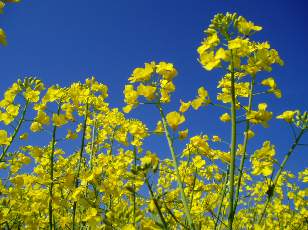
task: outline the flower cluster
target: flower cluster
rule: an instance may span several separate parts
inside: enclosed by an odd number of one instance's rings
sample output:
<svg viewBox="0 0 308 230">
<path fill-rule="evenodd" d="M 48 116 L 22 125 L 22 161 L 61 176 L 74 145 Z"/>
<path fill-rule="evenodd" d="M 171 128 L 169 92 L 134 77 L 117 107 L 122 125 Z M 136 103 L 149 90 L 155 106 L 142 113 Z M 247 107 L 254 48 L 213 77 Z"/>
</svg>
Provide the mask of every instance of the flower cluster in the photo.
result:
<svg viewBox="0 0 308 230">
<path fill-rule="evenodd" d="M 259 72 L 272 70 L 272 64 L 283 64 L 276 50 L 270 48 L 269 42 L 253 42 L 250 37 L 263 28 L 236 14 L 216 14 L 206 32 L 206 36 L 198 50 L 200 63 L 207 71 L 222 67 L 226 71 L 217 83 L 219 91 L 215 97 L 210 98 L 207 90 L 201 85 L 193 100 L 181 100 L 179 109 L 165 113 L 175 88 L 173 81 L 178 72 L 172 63 L 162 62 L 151 62 L 133 70 L 124 89 L 124 113 L 118 108 L 111 107 L 108 102 L 108 87 L 91 76 L 83 82 L 75 82 L 65 88 L 55 84 L 47 88 L 40 79 L 29 77 L 15 82 L 4 93 L 0 103 L 0 145 L 2 149 L 0 156 L 0 229 L 122 229 L 126 230 L 143 229 L 291 229 L 304 229 L 307 224 L 308 213 L 307 204 L 307 190 L 304 183 L 308 183 L 308 168 L 299 171 L 298 176 L 286 170 L 286 164 L 298 145 L 301 145 L 308 126 L 308 113 L 287 109 L 279 115 L 267 110 L 267 103 L 255 103 L 255 98 L 260 95 L 274 94 L 278 98 L 283 96 L 273 77 L 259 79 Z M 230 131 L 215 129 L 215 133 L 208 135 L 201 133 L 190 135 L 187 129 L 179 129 L 190 117 L 188 111 L 191 107 L 195 110 L 207 106 L 214 106 L 223 111 L 218 119 L 231 127 L 231 137 L 227 138 Z M 273 116 L 291 126 L 294 141 L 285 155 L 268 140 L 264 140 L 262 147 L 257 150 L 253 140 L 262 139 L 262 126 L 268 127 Z M 145 104 L 152 105 L 157 109 L 156 129 L 151 130 L 152 124 L 146 124 L 141 120 L 128 117 L 126 113 Z M 168 150 L 162 147 L 163 141 L 156 147 L 150 144 L 157 139 L 166 138 Z M 5 35 L 0 28 L 0 43 L 5 44 Z M 19 2 L 12 0 L 1 0 L 0 13 L 6 2 Z M 204 120 L 206 126 L 212 124 Z M 244 133 L 241 141 L 239 133 Z"/>
</svg>

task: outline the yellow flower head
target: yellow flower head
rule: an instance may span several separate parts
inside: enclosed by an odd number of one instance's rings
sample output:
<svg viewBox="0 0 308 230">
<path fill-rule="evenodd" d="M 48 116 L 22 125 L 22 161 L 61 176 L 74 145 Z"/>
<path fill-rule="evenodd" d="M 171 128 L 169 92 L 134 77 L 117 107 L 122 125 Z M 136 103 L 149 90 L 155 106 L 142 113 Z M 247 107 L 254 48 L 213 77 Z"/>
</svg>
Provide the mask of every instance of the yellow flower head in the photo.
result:
<svg viewBox="0 0 308 230">
<path fill-rule="evenodd" d="M 174 67 L 172 63 L 162 62 L 161 62 L 157 65 L 156 66 L 156 73 L 157 73 L 162 76 L 162 78 L 168 81 L 170 81 L 177 75 L 177 71 Z"/>
<path fill-rule="evenodd" d="M 60 127 L 58 126 L 62 126 L 66 124 L 67 122 L 66 118 L 64 114 L 59 114 L 59 115 L 54 113 L 52 119 L 54 125 Z"/>
<path fill-rule="evenodd" d="M 140 84 L 137 89 L 138 94 L 145 97 L 146 99 L 150 101 L 154 99 L 155 97 L 156 89 L 157 88 L 153 86 L 149 86 L 141 84 Z"/>
<path fill-rule="evenodd" d="M 288 111 L 284 111 L 281 115 L 279 115 L 275 118 L 280 119 L 282 119 L 289 123 L 291 123 L 294 117 L 298 112 L 297 110 L 292 111 L 290 110 L 286 110 Z"/>
<path fill-rule="evenodd" d="M 149 63 L 145 63 L 145 67 L 143 68 L 140 67 L 135 69 L 134 70 L 131 76 L 128 80 L 132 83 L 137 82 L 142 82 L 149 81 L 151 77 L 154 72 L 155 68 L 155 63 L 153 62 Z"/>
<path fill-rule="evenodd" d="M 249 35 L 252 31 L 259 31 L 263 29 L 261 28 L 263 27 L 254 25 L 254 23 L 250 21 L 247 21 L 245 18 L 241 17 L 240 18 L 237 23 L 237 28 L 239 32 L 240 33 L 245 35 Z"/>
<path fill-rule="evenodd" d="M 25 92 L 24 91 L 24 96 L 27 101 L 34 103 L 38 102 L 40 93 L 40 91 L 31 89 L 32 88 L 27 88 Z"/>
<path fill-rule="evenodd" d="M 191 104 L 191 102 L 189 102 L 191 101 L 185 102 L 181 100 L 180 99 L 181 106 L 180 104 L 179 112 L 184 113 L 188 110 Z"/>
<path fill-rule="evenodd" d="M 229 114 L 227 113 L 225 113 L 220 116 L 220 120 L 223 122 L 227 122 L 230 121 L 231 118 Z"/>
<path fill-rule="evenodd" d="M 182 140 L 186 138 L 187 138 L 188 134 L 188 129 L 183 130 L 178 132 L 179 136 L 179 139 Z"/>
<path fill-rule="evenodd" d="M 185 121 L 185 117 L 179 113 L 175 111 L 168 113 L 166 117 L 167 122 L 170 127 L 174 130 L 176 130 L 178 126 L 184 122 Z"/>
<path fill-rule="evenodd" d="M 6 36 L 5 31 L 4 33 L 3 29 L 0 28 L 0 43 L 5 46 L 6 44 L 7 46 Z"/>
<path fill-rule="evenodd" d="M 10 138 L 9 138 L 7 133 L 6 130 L 0 130 L 0 145 L 9 145 L 10 143 Z"/>
</svg>

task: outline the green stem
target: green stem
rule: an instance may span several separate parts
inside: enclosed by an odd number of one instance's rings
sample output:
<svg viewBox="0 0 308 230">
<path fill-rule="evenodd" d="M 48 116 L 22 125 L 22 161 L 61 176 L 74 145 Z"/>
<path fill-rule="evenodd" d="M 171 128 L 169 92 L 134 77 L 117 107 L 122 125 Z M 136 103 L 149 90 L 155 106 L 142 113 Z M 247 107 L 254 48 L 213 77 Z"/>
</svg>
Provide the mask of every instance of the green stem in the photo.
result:
<svg viewBox="0 0 308 230">
<path fill-rule="evenodd" d="M 79 159 L 77 173 L 75 180 L 75 189 L 78 188 L 79 184 L 78 180 L 81 168 L 81 164 L 83 156 L 84 146 L 85 148 L 85 136 L 87 124 L 88 112 L 88 104 L 87 102 L 85 114 L 85 118 L 83 124 L 83 129 L 81 145 L 79 155 Z M 75 230 L 75 221 L 76 215 L 77 201 L 74 201 L 73 206 L 73 216 L 72 229 Z"/>
<path fill-rule="evenodd" d="M 49 229 L 52 230 L 53 228 L 53 204 L 52 199 L 53 201 L 53 197 L 54 173 L 54 156 L 56 140 L 56 136 L 57 126 L 55 125 L 53 125 L 52 139 L 51 148 L 50 161 L 50 177 L 49 196 Z M 57 115 L 59 115 L 61 106 L 60 107 L 60 103 L 58 106 Z"/>
<path fill-rule="evenodd" d="M 232 124 L 231 133 L 231 157 L 230 168 L 229 177 L 230 183 L 229 200 L 230 208 L 228 218 L 228 226 L 229 230 L 232 230 L 232 226 L 234 217 L 233 202 L 234 204 L 234 187 L 235 167 L 236 146 L 236 108 L 235 87 L 235 81 L 234 68 L 232 50 L 231 51 L 231 120 Z"/>
<path fill-rule="evenodd" d="M 155 206 L 160 218 L 163 225 L 163 229 L 168 229 L 168 227 L 163 215 L 161 211 L 161 209 L 156 198 L 155 197 L 152 189 L 150 183 L 149 185 L 148 177 L 147 179 L 146 177 L 145 182 L 149 190 L 151 198 L 153 201 L 155 205 Z"/>
<path fill-rule="evenodd" d="M 28 107 L 29 103 L 27 100 L 26 103 L 22 112 L 22 115 L 19 121 L 17 126 L 14 130 L 14 132 L 8 145 L 4 148 L 3 152 L 0 157 L 0 163 L 3 160 L 7 153 L 10 147 L 17 135 L 20 129 L 22 124 L 25 119 L 26 112 Z"/>
<path fill-rule="evenodd" d="M 136 192 L 135 179 L 135 175 L 134 177 L 133 192 L 133 219 L 134 225 L 136 228 Z M 134 170 L 136 170 L 137 164 L 137 157 L 136 152 L 137 150 L 135 146 L 134 148 Z"/>
<path fill-rule="evenodd" d="M 217 218 L 215 222 L 215 226 L 214 229 L 216 230 L 217 228 L 217 227 L 219 220 L 222 208 L 224 198 L 226 194 L 228 179 L 228 174 L 226 174 L 225 179 L 224 185 L 221 193 L 221 198 L 219 204 L 219 206 L 217 212 Z"/>
<path fill-rule="evenodd" d="M 187 220 L 190 228 L 193 230 L 195 229 L 190 213 L 186 196 L 184 190 L 184 188 L 179 171 L 178 166 L 177 158 L 174 150 L 173 143 L 171 136 L 169 132 L 165 116 L 162 108 L 160 104 L 157 105 L 160 112 L 161 117 L 165 132 L 166 137 L 168 144 L 172 157 L 173 161 L 173 165 L 175 170 L 178 186 L 180 190 L 182 202 L 184 207 L 184 211 L 186 215 Z"/>
<path fill-rule="evenodd" d="M 305 128 L 302 128 L 299 134 L 295 140 L 291 147 L 285 156 L 274 179 L 272 185 L 271 184 L 268 190 L 268 194 L 266 203 L 261 213 L 260 219 L 258 221 L 259 225 L 261 223 L 266 211 L 266 210 L 270 203 L 273 197 L 275 188 L 277 184 L 279 178 L 287 162 L 291 155 L 294 151 L 299 142 L 307 127 L 303 127 Z"/>
<path fill-rule="evenodd" d="M 93 166 L 93 159 L 95 152 L 94 153 L 94 148 L 96 136 L 95 133 L 96 135 L 96 118 L 94 115 L 94 123 L 92 129 L 92 133 L 91 148 L 90 163 L 90 167 L 92 170 Z"/>
<path fill-rule="evenodd" d="M 243 153 L 240 164 L 239 173 L 236 191 L 235 200 L 233 210 L 234 214 L 236 211 L 236 210 L 239 198 L 239 191 L 240 189 L 243 172 L 244 165 L 246 158 L 247 146 L 249 137 L 248 136 L 248 132 L 250 128 L 250 124 L 249 120 L 246 120 L 246 124 L 244 140 L 243 145 Z M 252 79 L 250 87 L 249 96 L 248 109 L 247 113 L 248 115 L 251 111 L 252 105 L 253 93 L 255 82 L 255 76 L 252 76 Z"/>
<path fill-rule="evenodd" d="M 193 184 L 192 189 L 191 199 L 190 206 L 189 210 L 191 210 L 193 204 L 194 194 L 195 184 L 196 186 L 197 173 L 198 171 L 196 167 L 194 174 Z"/>
</svg>

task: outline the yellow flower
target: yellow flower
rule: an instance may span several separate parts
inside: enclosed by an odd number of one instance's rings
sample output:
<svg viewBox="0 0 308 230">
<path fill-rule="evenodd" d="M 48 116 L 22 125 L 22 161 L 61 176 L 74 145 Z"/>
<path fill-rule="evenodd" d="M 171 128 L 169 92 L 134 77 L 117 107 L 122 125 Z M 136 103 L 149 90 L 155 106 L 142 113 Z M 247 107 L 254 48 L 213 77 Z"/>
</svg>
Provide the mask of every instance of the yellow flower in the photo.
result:
<svg viewBox="0 0 308 230">
<path fill-rule="evenodd" d="M 85 215 L 85 219 L 84 217 L 83 221 L 87 221 L 90 220 L 97 215 L 97 209 L 90 207 L 92 208 L 87 209 Z"/>
<path fill-rule="evenodd" d="M 152 153 L 149 151 L 147 151 L 145 156 L 144 157 L 140 159 L 141 162 L 141 166 L 144 168 L 149 168 L 149 167 L 153 169 L 155 171 L 157 168 L 159 163 L 159 159 L 156 154 Z"/>
<path fill-rule="evenodd" d="M 124 112 L 128 113 L 134 106 L 138 104 L 138 92 L 134 90 L 134 89 L 133 85 L 125 85 L 125 88 L 123 92 L 125 97 L 124 101 L 127 105 L 124 109 L 123 107 Z"/>
<path fill-rule="evenodd" d="M 164 132 L 164 129 L 162 121 L 158 121 L 156 127 L 154 131 L 155 133 L 159 134 Z"/>
<path fill-rule="evenodd" d="M 124 230 L 134 230 L 137 228 L 132 224 L 127 224 L 120 229 Z"/>
<path fill-rule="evenodd" d="M 229 60 L 228 59 L 228 52 L 223 49 L 224 48 L 219 48 L 216 53 L 215 55 L 215 59 L 221 59 L 225 61 Z"/>
<path fill-rule="evenodd" d="M 196 110 L 199 109 L 202 105 L 206 105 L 210 103 L 210 98 L 209 100 L 207 89 L 206 91 L 204 87 L 200 87 L 198 90 L 198 96 L 191 102 L 192 108 Z"/>
<path fill-rule="evenodd" d="M 263 27 L 254 25 L 254 23 L 250 21 L 247 21 L 245 18 L 241 17 L 241 20 L 238 21 L 236 27 L 237 25 L 237 28 L 239 32 L 240 33 L 245 35 L 249 35 L 251 32 L 252 31 L 259 31 L 263 29 L 261 28 Z"/>
<path fill-rule="evenodd" d="M 6 130 L 0 130 L 0 145 L 9 145 L 10 143 L 11 138 L 9 138 L 7 133 Z"/>
<path fill-rule="evenodd" d="M 19 107 L 21 106 L 17 105 L 11 104 L 7 106 L 6 111 L 7 113 L 14 117 L 15 117 L 17 116 L 19 112 Z"/>
<path fill-rule="evenodd" d="M 38 122 L 33 122 L 30 127 L 30 130 L 33 132 L 37 132 L 41 130 L 42 128 L 42 124 Z"/>
<path fill-rule="evenodd" d="M 27 140 L 28 138 L 28 133 L 24 133 L 20 135 L 19 138 L 21 140 Z"/>
<path fill-rule="evenodd" d="M 220 142 L 221 140 L 219 136 L 215 135 L 212 137 L 212 141 L 215 142 Z"/>
<path fill-rule="evenodd" d="M 200 169 L 205 166 L 206 162 L 205 159 L 204 161 L 200 155 L 196 155 L 193 159 L 193 163 L 196 168 L 199 169 Z"/>
<path fill-rule="evenodd" d="M 279 115 L 275 118 L 280 119 L 282 119 L 289 123 L 291 123 L 293 119 L 293 117 L 299 112 L 296 110 L 294 111 L 288 110 L 286 111 L 285 111 L 280 115 Z"/>
<path fill-rule="evenodd" d="M 247 138 L 250 139 L 255 136 L 255 133 L 251 130 L 250 129 L 246 132 L 244 132 L 245 137 L 247 134 Z"/>
<path fill-rule="evenodd" d="M 62 126 L 66 124 L 67 122 L 66 118 L 64 114 L 59 114 L 59 115 L 54 113 L 52 119 L 54 125 L 60 127 L 58 126 Z"/>
<path fill-rule="evenodd" d="M 172 63 L 162 62 L 161 62 L 157 65 L 156 66 L 156 73 L 157 73 L 162 76 L 162 78 L 168 81 L 170 81 L 177 75 L 177 71 L 174 67 Z"/>
<path fill-rule="evenodd" d="M 4 33 L 3 29 L 0 28 L 0 43 L 3 45 L 7 45 L 6 36 L 5 31 Z"/>
<path fill-rule="evenodd" d="M 174 130 L 176 130 L 178 126 L 184 122 L 185 121 L 185 117 L 179 113 L 175 111 L 168 113 L 166 117 L 167 122 L 170 127 Z"/>
<path fill-rule="evenodd" d="M 249 40 L 247 39 L 243 39 L 239 37 L 236 38 L 232 40 L 228 41 L 228 48 L 235 51 L 234 53 L 239 56 L 241 57 L 245 56 L 250 53 L 249 44 Z"/>
<path fill-rule="evenodd" d="M 221 62 L 220 59 L 215 57 L 214 52 L 215 51 L 211 51 L 209 52 L 205 52 L 200 55 L 200 60 L 199 60 L 202 65 L 206 70 L 210 71 L 215 68 L 219 66 Z"/>
<path fill-rule="evenodd" d="M 227 113 L 225 113 L 220 116 L 220 120 L 223 122 L 227 122 L 230 121 L 231 118 L 229 114 Z"/>
<path fill-rule="evenodd" d="M 3 9 L 5 5 L 6 4 L 1 1 L 0 2 L 0 13 L 3 13 Z"/>
<path fill-rule="evenodd" d="M 36 122 L 38 122 L 43 125 L 48 125 L 49 123 L 50 118 L 49 117 L 44 111 L 40 110 L 38 110 L 37 115 L 35 119 Z"/>
<path fill-rule="evenodd" d="M 179 136 L 179 139 L 182 140 L 186 138 L 187 138 L 188 134 L 188 129 L 184 129 L 186 130 L 180 131 L 178 132 Z"/>
<path fill-rule="evenodd" d="M 281 98 L 282 94 L 281 95 L 281 90 L 278 89 L 275 81 L 274 78 L 270 77 L 266 79 L 264 79 L 261 83 L 262 85 L 270 87 L 271 88 L 267 91 L 270 93 L 273 93 L 277 98 Z"/>
<path fill-rule="evenodd" d="M 138 68 L 134 69 L 134 70 L 130 78 L 128 79 L 131 83 L 136 82 L 140 82 L 149 81 L 151 77 L 154 72 L 155 67 L 155 63 L 153 62 L 149 63 L 145 63 L 145 67 L 143 68 Z"/>
<path fill-rule="evenodd" d="M 213 34 L 209 36 L 205 39 L 204 40 L 201 44 L 202 45 L 198 47 L 197 52 L 198 52 L 200 56 L 201 55 L 206 51 L 209 49 L 218 45 L 220 41 L 218 36 L 217 33 L 213 33 Z"/>
<path fill-rule="evenodd" d="M 179 112 L 184 113 L 188 110 L 191 104 L 190 100 L 189 102 L 185 102 L 181 100 L 180 101 L 181 105 L 179 109 Z"/>
<path fill-rule="evenodd" d="M 305 183 L 308 183 L 308 168 L 307 168 L 302 171 L 298 173 L 298 179 Z"/>
<path fill-rule="evenodd" d="M 263 144 L 262 148 L 258 149 L 254 153 L 251 157 L 252 167 L 252 174 L 254 175 L 258 175 L 263 174 L 261 175 L 267 176 L 271 175 L 273 170 L 274 156 L 276 152 L 275 151 L 275 146 L 270 143 L 269 141 L 265 141 Z"/>
<path fill-rule="evenodd" d="M 149 99 L 149 101 L 154 99 L 155 97 L 156 87 L 152 86 L 148 86 L 141 84 L 137 87 L 137 91 L 139 95 L 144 96 L 148 101 Z"/>
<path fill-rule="evenodd" d="M 40 91 L 36 90 L 32 90 L 31 88 L 27 88 L 25 92 L 24 91 L 24 96 L 27 101 L 35 103 L 39 100 Z"/>
<path fill-rule="evenodd" d="M 267 105 L 266 103 L 260 103 L 258 106 L 259 111 L 254 111 L 252 110 L 246 117 L 250 122 L 254 124 L 258 124 L 261 123 L 264 127 L 268 127 L 267 121 L 268 122 L 272 117 L 272 112 L 266 111 Z"/>
<path fill-rule="evenodd" d="M 66 139 L 70 139 L 73 140 L 77 138 L 78 136 L 78 134 L 74 132 L 72 132 L 69 128 L 67 135 L 66 134 Z"/>
</svg>

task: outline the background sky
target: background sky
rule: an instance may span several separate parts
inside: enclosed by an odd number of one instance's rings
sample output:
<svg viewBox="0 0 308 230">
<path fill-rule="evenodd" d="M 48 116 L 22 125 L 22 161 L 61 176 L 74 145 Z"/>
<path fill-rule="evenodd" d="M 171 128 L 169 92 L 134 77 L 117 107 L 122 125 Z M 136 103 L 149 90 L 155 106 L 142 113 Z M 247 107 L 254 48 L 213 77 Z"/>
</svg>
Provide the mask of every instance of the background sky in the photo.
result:
<svg viewBox="0 0 308 230">
<path fill-rule="evenodd" d="M 252 1 L 240 0 L 236 1 L 210 0 L 157 0 L 153 1 L 139 0 L 114 0 L 110 1 L 104 0 L 61 0 L 36 0 L 28 1 L 24 0 L 19 4 L 11 4 L 0 17 L 0 26 L 6 31 L 8 39 L 8 47 L 0 47 L 1 69 L 1 93 L 15 81 L 26 76 L 38 76 L 48 86 L 58 83 L 62 86 L 67 86 L 76 81 L 83 81 L 87 77 L 94 75 L 100 81 L 109 86 L 109 101 L 112 107 L 124 105 L 122 92 L 127 79 L 134 68 L 150 61 L 166 61 L 174 63 L 179 73 L 175 81 L 178 91 L 172 96 L 173 106 L 168 107 L 168 111 L 178 108 L 180 98 L 186 101 L 194 98 L 199 87 L 203 86 L 209 90 L 211 98 L 215 99 L 217 80 L 221 77 L 219 71 L 205 72 L 197 61 L 197 54 L 196 50 L 204 36 L 203 31 L 208 25 L 212 17 L 219 12 L 236 12 L 264 28 L 255 38 L 260 41 L 269 41 L 272 47 L 278 50 L 285 63 L 284 67 L 274 67 L 273 72 L 260 76 L 265 77 L 274 76 L 283 93 L 283 99 L 277 99 L 273 96 L 260 97 L 257 101 L 267 101 L 270 110 L 276 115 L 287 109 L 307 110 L 307 69 L 308 33 L 307 26 L 308 16 L 305 1 L 270 1 L 256 0 Z M 182 127 L 189 127 L 192 136 L 202 132 L 211 135 L 217 134 L 229 140 L 229 124 L 221 124 L 217 117 L 225 111 L 208 107 L 197 112 L 191 110 L 187 115 L 187 122 Z M 268 129 L 256 127 L 257 136 L 250 146 L 251 150 L 261 147 L 263 141 L 270 138 L 277 147 L 277 155 L 280 160 L 293 142 L 289 127 L 282 121 L 271 121 Z M 288 164 L 288 168 L 297 171 L 307 167 L 308 159 L 305 147 L 298 147 L 294 155 Z M 151 108 L 140 107 L 130 115 L 143 119 L 152 129 L 158 119 L 158 112 Z M 166 147 L 166 143 L 159 140 L 153 140 L 150 144 L 155 145 L 155 149 L 161 157 L 169 156 Z M 308 142 L 307 134 L 301 143 Z M 242 142 L 242 134 L 238 138 Z"/>
</svg>

